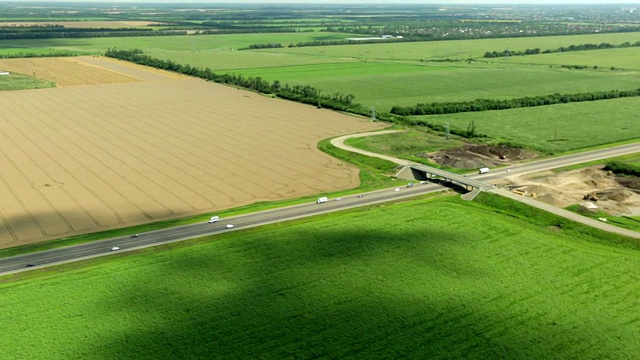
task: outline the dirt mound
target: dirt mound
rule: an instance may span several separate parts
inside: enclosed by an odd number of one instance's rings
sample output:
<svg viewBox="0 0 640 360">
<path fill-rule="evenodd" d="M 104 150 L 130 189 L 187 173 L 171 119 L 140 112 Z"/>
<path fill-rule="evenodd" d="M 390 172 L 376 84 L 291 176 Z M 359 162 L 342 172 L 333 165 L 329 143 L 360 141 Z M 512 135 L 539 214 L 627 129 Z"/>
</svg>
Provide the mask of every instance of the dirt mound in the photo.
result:
<svg viewBox="0 0 640 360">
<path fill-rule="evenodd" d="M 536 199 L 547 204 L 555 206 L 561 206 L 561 204 L 557 199 L 557 198 L 550 194 L 545 194 L 541 196 L 538 196 Z"/>
<path fill-rule="evenodd" d="M 510 147 L 501 145 L 500 146 L 480 145 L 467 145 L 462 148 L 466 151 L 490 157 L 496 157 L 501 160 L 521 160 L 534 158 L 538 155 L 531 151 L 519 148 Z"/>
<path fill-rule="evenodd" d="M 480 156 L 474 155 L 470 153 L 447 151 L 449 152 L 440 153 L 428 157 L 433 161 L 441 165 L 455 168 L 470 169 L 483 167 L 488 166 L 495 166 L 497 162 L 492 162 Z"/>
<path fill-rule="evenodd" d="M 581 169 L 559 172 L 560 173 L 548 172 L 537 173 L 531 176 L 520 177 L 516 176 L 507 178 L 509 188 L 515 188 L 521 191 L 526 191 L 530 195 L 535 194 L 537 199 L 544 202 L 555 206 L 564 207 L 574 204 L 582 205 L 580 211 L 594 211 L 585 207 L 585 195 L 595 194 L 597 200 L 591 201 L 600 210 L 613 215 L 630 215 L 635 216 L 640 215 L 640 177 L 628 177 L 614 176 L 603 170 L 601 166 L 593 166 Z"/>
<path fill-rule="evenodd" d="M 621 177 L 616 177 L 616 181 L 621 185 L 627 188 L 640 192 L 640 177 L 623 177 L 619 176 Z"/>
<path fill-rule="evenodd" d="M 598 206 L 592 203 L 587 202 L 582 204 L 577 208 L 577 212 L 583 214 L 597 214 L 598 212 Z"/>
<path fill-rule="evenodd" d="M 601 191 L 597 193 L 597 194 L 601 200 L 609 200 L 614 201 L 621 202 L 625 201 L 633 196 L 634 196 L 634 192 L 624 189 L 611 189 L 613 190 Z"/>
<path fill-rule="evenodd" d="M 457 168 L 463 168 L 467 169 L 485 167 L 509 165 L 509 161 L 514 161 L 533 158 L 537 156 L 534 152 L 523 149 L 504 146 L 476 145 L 469 144 L 459 148 L 445 150 L 430 154 L 426 154 L 418 155 L 428 158 L 441 165 Z"/>
</svg>

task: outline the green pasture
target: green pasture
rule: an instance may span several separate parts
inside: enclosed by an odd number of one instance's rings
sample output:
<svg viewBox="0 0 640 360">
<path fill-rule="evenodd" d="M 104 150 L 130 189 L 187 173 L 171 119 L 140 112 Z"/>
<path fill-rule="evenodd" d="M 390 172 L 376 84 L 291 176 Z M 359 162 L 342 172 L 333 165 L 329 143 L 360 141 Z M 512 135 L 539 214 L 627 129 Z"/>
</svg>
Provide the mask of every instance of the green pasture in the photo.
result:
<svg viewBox="0 0 640 360">
<path fill-rule="evenodd" d="M 459 147 L 465 145 L 462 141 L 451 139 L 447 139 L 443 136 L 435 135 L 426 131 L 422 131 L 416 128 L 411 128 L 402 132 L 348 139 L 345 144 L 375 153 L 384 154 L 405 159 L 419 161 L 418 155 L 445 149 Z"/>
<path fill-rule="evenodd" d="M 260 51 L 276 52 L 312 56 L 320 55 L 333 58 L 348 57 L 354 57 L 360 60 L 405 60 L 414 61 L 434 59 L 464 59 L 481 57 L 488 51 L 502 51 L 508 49 L 515 51 L 537 48 L 542 50 L 553 49 L 563 46 L 606 42 L 617 45 L 626 42 L 635 42 L 640 40 L 640 33 L 610 33 L 603 34 L 509 38 L 485 39 L 395 43 L 366 44 L 314 47 L 271 49 L 265 49 Z"/>
<path fill-rule="evenodd" d="M 497 63 L 526 64 L 536 64 L 560 66 L 563 65 L 576 65 L 587 66 L 592 68 L 596 65 L 599 69 L 610 70 L 612 67 L 619 70 L 640 70 L 640 47 L 631 47 L 629 48 L 605 49 L 544 54 L 520 56 L 514 56 L 507 58 L 502 58 L 482 59 L 485 61 Z M 637 74 L 634 78 L 638 79 Z"/>
<path fill-rule="evenodd" d="M 147 251 L 131 256 L 117 256 L 26 275 L 22 281 L 14 280 L 1 284 L 3 311 L 0 342 L 4 359 L 157 359 L 160 353 L 163 358 L 286 359 L 300 358 L 369 359 L 557 359 L 634 358 L 640 351 L 640 324 L 637 271 L 640 266 L 640 251 L 626 247 L 602 244 L 603 239 L 626 242 L 542 213 L 483 194 L 479 203 L 461 201 L 457 195 L 379 206 L 223 235 L 188 247 L 178 246 L 169 251 Z M 507 213 L 494 212 L 494 206 L 509 208 Z"/>
<path fill-rule="evenodd" d="M 473 120 L 478 133 L 488 135 L 493 138 L 500 139 L 551 152 L 559 152 L 601 145 L 632 139 L 638 139 L 640 135 L 640 123 L 637 119 L 640 98 L 615 99 L 506 110 L 415 117 L 433 123 L 444 124 L 449 123 L 452 128 L 466 129 Z"/>
<path fill-rule="evenodd" d="M 536 66 L 506 64 L 466 63 L 431 63 L 359 62 L 321 64 L 245 69 L 230 71 L 249 77 L 261 77 L 270 81 L 278 80 L 282 83 L 314 86 L 327 94 L 339 93 L 355 95 L 354 102 L 369 106 L 374 106 L 379 111 L 389 111 L 393 105 L 412 106 L 419 103 L 473 100 L 479 98 L 498 98 L 503 99 L 559 93 L 572 93 L 609 90 L 614 89 L 636 89 L 640 86 L 638 82 L 638 74 L 629 74 L 607 70 L 574 70 Z"/>
<path fill-rule="evenodd" d="M 35 78 L 34 77 L 17 74 L 10 73 L 10 75 L 6 75 L 0 76 L 0 91 L 18 90 L 31 89 L 38 89 L 55 87 L 55 83 L 50 82 Z M 0 71 L 2 71 L 1 67 Z"/>
<path fill-rule="evenodd" d="M 322 32 L 302 32 L 300 33 L 268 33 L 200 35 L 161 36 L 121 37 L 84 38 L 48 39 L 20 40 L 5 40 L 1 42 L 3 46 L 18 47 L 34 47 L 57 48 L 65 50 L 86 51 L 103 53 L 109 48 L 130 49 L 137 48 L 149 53 L 161 51 L 166 51 L 192 53 L 196 51 L 208 51 L 212 50 L 229 51 L 247 47 L 252 44 L 281 43 L 286 46 L 290 43 L 310 41 L 335 40 L 340 40 L 353 35 L 349 34 Z"/>
</svg>

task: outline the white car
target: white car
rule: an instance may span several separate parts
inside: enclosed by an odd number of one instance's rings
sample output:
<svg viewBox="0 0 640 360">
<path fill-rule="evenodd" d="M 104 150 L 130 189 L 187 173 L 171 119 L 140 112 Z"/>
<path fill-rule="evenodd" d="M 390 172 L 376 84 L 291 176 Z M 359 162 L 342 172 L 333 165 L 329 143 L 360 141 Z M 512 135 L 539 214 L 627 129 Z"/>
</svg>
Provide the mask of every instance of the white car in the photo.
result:
<svg viewBox="0 0 640 360">
<path fill-rule="evenodd" d="M 400 188 L 395 188 L 394 190 L 395 192 L 399 192 L 400 190 Z"/>
<path fill-rule="evenodd" d="M 230 224 L 227 224 L 226 227 L 228 229 L 234 228 L 234 225 Z"/>
<path fill-rule="evenodd" d="M 115 251 L 120 250 L 120 247 L 116 246 L 115 246 L 111 248 L 111 251 Z"/>
</svg>

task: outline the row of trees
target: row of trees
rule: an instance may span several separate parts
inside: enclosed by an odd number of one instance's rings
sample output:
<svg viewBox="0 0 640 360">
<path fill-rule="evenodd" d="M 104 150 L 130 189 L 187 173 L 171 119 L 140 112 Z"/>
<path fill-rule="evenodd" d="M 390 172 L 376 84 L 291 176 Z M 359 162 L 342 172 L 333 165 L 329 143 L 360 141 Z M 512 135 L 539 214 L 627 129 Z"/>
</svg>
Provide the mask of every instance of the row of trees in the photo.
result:
<svg viewBox="0 0 640 360">
<path fill-rule="evenodd" d="M 187 30 L 178 30 L 156 31 L 149 29 L 113 29 L 103 28 L 99 29 L 83 28 L 62 28 L 58 27 L 48 28 L 28 28 L 29 31 L 13 31 L 9 28 L 0 28 L 0 40 L 36 39 L 65 38 L 84 38 L 109 37 L 153 36 L 182 35 L 187 35 Z"/>
<path fill-rule="evenodd" d="M 517 108 L 549 105 L 574 102 L 592 101 L 617 98 L 640 96 L 640 89 L 622 91 L 618 90 L 569 94 L 556 94 L 502 100 L 494 99 L 478 99 L 470 101 L 454 102 L 438 102 L 423 104 L 418 104 L 412 107 L 393 106 L 390 113 L 403 116 L 418 115 L 452 114 L 456 113 L 511 109 Z"/>
<path fill-rule="evenodd" d="M 554 49 L 549 49 L 542 51 L 538 48 L 531 49 L 527 49 L 523 51 L 515 51 L 505 50 L 500 52 L 494 51 L 485 53 L 483 57 L 486 58 L 491 58 L 513 56 L 519 56 L 541 54 L 576 51 L 619 48 L 634 47 L 640 47 L 640 40 L 634 43 L 626 42 L 619 45 L 615 45 L 609 43 L 591 44 L 571 45 L 567 47 L 561 47 Z"/>
<path fill-rule="evenodd" d="M 282 84 L 277 80 L 270 82 L 260 77 L 247 77 L 237 74 L 216 74 L 209 68 L 200 68 L 181 64 L 168 60 L 156 59 L 144 54 L 140 49 L 127 50 L 109 49 L 104 56 L 124 60 L 159 69 L 171 71 L 220 83 L 236 86 L 266 94 L 272 94 L 279 97 L 317 106 L 358 113 L 365 113 L 361 105 L 352 103 L 355 97 L 350 94 L 337 93 L 330 95 L 324 95 L 319 89 L 309 86 Z"/>
<path fill-rule="evenodd" d="M 326 31 L 373 35 L 398 35 L 426 41 L 472 39 L 522 37 L 530 37 L 568 35 L 601 33 L 635 32 L 640 31 L 640 26 L 635 25 L 610 25 L 603 28 L 600 24 L 578 23 L 569 25 L 562 21 L 556 22 L 524 21 L 507 22 L 503 21 L 496 22 L 476 21 L 444 20 L 426 20 L 389 19 L 384 26 L 354 26 L 347 25 L 327 27 Z"/>
<path fill-rule="evenodd" d="M 280 43 L 269 43 L 267 44 L 255 44 L 249 45 L 248 49 L 256 49 L 275 48 L 280 48 L 285 47 Z"/>
<path fill-rule="evenodd" d="M 90 55 L 87 53 L 82 53 L 69 51 L 59 50 L 52 50 L 40 53 L 28 52 L 24 52 L 10 53 L 0 54 L 0 58 L 4 59 L 15 58 L 25 58 L 48 57 L 69 57 L 83 55 Z"/>
<path fill-rule="evenodd" d="M 362 40 L 319 40 L 294 43 L 290 43 L 287 47 L 291 48 L 296 47 L 311 47 L 324 46 L 345 45 L 368 44 L 396 42 L 425 41 L 421 39 L 399 38 L 381 38 Z M 284 47 L 284 45 L 280 43 L 270 44 L 255 44 L 249 45 L 248 49 L 278 48 Z"/>
</svg>

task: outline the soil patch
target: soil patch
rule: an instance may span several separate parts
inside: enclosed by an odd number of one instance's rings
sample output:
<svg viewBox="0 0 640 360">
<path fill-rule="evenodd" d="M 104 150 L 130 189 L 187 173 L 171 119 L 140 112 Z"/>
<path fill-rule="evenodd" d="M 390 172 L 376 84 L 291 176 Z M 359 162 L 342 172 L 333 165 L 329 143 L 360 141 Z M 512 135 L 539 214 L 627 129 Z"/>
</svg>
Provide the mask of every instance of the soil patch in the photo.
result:
<svg viewBox="0 0 640 360">
<path fill-rule="evenodd" d="M 532 151 L 524 149 L 504 146 L 478 145 L 470 144 L 459 148 L 449 149 L 440 151 L 433 153 L 418 155 L 427 158 L 441 165 L 456 168 L 470 169 L 474 168 L 500 166 L 505 166 L 521 160 L 530 159 L 537 157 L 536 153 Z"/>
<path fill-rule="evenodd" d="M 535 197 L 539 200 L 555 206 L 564 207 L 575 204 L 583 205 L 587 202 L 596 206 L 596 208 L 589 206 L 588 211 L 593 212 L 599 210 L 606 212 L 612 215 L 621 215 L 640 216 L 640 178 L 613 175 L 602 169 L 602 166 L 593 166 L 581 169 L 556 173 L 550 171 L 533 175 L 521 177 L 516 176 L 510 177 L 504 185 L 516 192 Z"/>
</svg>

